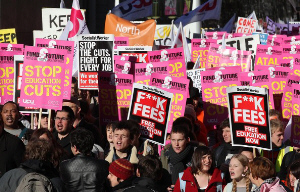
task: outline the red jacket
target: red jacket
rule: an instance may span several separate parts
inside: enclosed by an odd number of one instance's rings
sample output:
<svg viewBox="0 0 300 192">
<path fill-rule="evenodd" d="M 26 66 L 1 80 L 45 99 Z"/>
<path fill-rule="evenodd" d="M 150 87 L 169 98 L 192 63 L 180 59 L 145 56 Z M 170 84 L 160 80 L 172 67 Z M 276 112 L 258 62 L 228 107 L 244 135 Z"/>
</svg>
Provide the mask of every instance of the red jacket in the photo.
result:
<svg viewBox="0 0 300 192">
<path fill-rule="evenodd" d="M 205 191 L 206 192 L 216 192 L 217 190 L 217 183 L 222 183 L 222 190 L 223 190 L 226 184 L 222 179 L 221 176 L 221 172 L 219 169 L 215 168 L 210 181 L 209 180 L 208 186 Z M 198 190 L 196 182 L 194 177 L 191 171 L 191 167 L 188 167 L 184 172 L 183 177 L 182 175 L 182 180 L 186 181 L 186 186 L 185 191 L 188 192 L 198 192 Z M 180 192 L 180 179 L 178 178 L 174 188 L 174 192 Z"/>
</svg>

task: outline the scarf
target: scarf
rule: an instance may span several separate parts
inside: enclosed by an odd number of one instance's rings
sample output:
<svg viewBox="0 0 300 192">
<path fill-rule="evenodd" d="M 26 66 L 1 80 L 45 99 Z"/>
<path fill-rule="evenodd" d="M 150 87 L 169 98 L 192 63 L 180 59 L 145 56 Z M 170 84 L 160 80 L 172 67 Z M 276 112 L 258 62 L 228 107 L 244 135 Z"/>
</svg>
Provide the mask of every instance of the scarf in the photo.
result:
<svg viewBox="0 0 300 192">
<path fill-rule="evenodd" d="M 178 178 L 179 174 L 179 173 L 184 171 L 186 167 L 185 164 L 188 163 L 188 162 L 185 163 L 185 159 L 190 156 L 190 157 L 192 156 L 191 151 L 192 151 L 192 147 L 189 145 L 187 145 L 187 146 L 182 152 L 178 154 L 174 151 L 172 147 L 170 147 L 169 152 L 169 164 L 171 164 L 170 168 L 171 172 L 172 180 L 172 184 L 175 184 Z"/>
</svg>

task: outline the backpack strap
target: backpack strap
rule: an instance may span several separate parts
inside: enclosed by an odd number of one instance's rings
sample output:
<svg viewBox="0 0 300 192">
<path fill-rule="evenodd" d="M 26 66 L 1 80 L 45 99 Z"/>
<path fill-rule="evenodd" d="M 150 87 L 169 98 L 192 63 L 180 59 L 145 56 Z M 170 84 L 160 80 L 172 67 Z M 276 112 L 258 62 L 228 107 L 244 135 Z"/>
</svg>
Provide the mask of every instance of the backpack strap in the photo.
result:
<svg viewBox="0 0 300 192">
<path fill-rule="evenodd" d="M 182 177 L 184 172 L 180 172 L 179 174 L 180 184 L 180 190 L 181 192 L 185 192 L 186 185 L 186 181 L 182 180 Z"/>
<path fill-rule="evenodd" d="M 23 128 L 25 129 L 22 129 L 21 134 L 20 132 L 19 137 L 21 140 L 23 136 L 24 136 L 28 129 L 27 128 Z"/>
</svg>

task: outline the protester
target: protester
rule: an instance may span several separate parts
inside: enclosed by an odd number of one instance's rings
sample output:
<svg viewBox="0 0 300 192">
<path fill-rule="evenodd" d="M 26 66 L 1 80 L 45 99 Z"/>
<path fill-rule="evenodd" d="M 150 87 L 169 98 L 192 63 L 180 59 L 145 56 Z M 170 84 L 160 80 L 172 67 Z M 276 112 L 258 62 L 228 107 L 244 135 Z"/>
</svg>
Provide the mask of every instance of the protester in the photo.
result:
<svg viewBox="0 0 300 192">
<path fill-rule="evenodd" d="M 139 160 L 138 161 L 137 152 L 137 148 L 131 144 L 134 138 L 134 136 L 132 132 L 131 131 L 130 123 L 127 122 L 129 121 L 122 121 L 117 124 L 116 128 L 113 129 L 113 141 L 114 147 L 110 151 L 105 159 L 106 160 L 110 163 L 118 159 L 126 159 L 132 163 L 133 164 L 137 164 Z"/>
<path fill-rule="evenodd" d="M 249 162 L 252 162 L 255 157 L 255 156 L 259 154 L 259 151 L 256 149 L 254 148 L 245 147 L 241 148 L 239 153 L 247 157 Z"/>
<path fill-rule="evenodd" d="M 77 97 L 79 96 L 78 89 L 78 83 L 76 78 L 74 77 L 72 77 L 71 90 L 71 97 L 79 98 Z"/>
<path fill-rule="evenodd" d="M 105 157 L 106 157 L 110 150 L 113 149 L 114 144 L 113 143 L 113 129 L 116 128 L 117 124 L 117 122 L 111 122 L 113 123 L 108 123 L 106 126 L 106 139 L 107 141 L 105 145 L 104 152 Z"/>
<path fill-rule="evenodd" d="M 78 128 L 70 133 L 70 137 L 71 149 L 74 156 L 73 158 L 62 162 L 60 165 L 60 172 L 61 178 L 65 186 L 67 191 L 73 192 L 78 191 L 83 191 L 87 190 L 92 191 L 105 191 L 105 180 L 108 174 L 109 163 L 104 160 L 100 160 L 95 158 L 91 156 L 92 150 L 94 143 L 94 138 L 91 132 L 83 128 Z"/>
<path fill-rule="evenodd" d="M 41 121 L 40 128 L 48 129 L 51 132 L 53 132 L 54 126 L 54 121 L 55 111 L 53 110 L 51 110 L 51 119 L 50 119 L 49 118 L 49 115 L 47 114 L 42 114 L 41 117 Z M 50 120 L 50 122 L 50 123 L 49 125 L 49 121 Z M 47 126 L 51 125 L 50 126 L 50 127 Z"/>
<path fill-rule="evenodd" d="M 67 106 L 63 106 L 62 109 L 63 110 L 58 110 L 56 111 L 55 120 L 55 126 L 56 132 L 54 132 L 54 137 L 58 144 L 62 146 L 64 150 L 68 152 L 68 156 L 71 157 L 73 156 L 71 149 L 70 138 L 70 133 L 74 130 L 73 126 L 74 118 L 75 120 L 74 113 L 71 108 Z"/>
<path fill-rule="evenodd" d="M 208 147 L 204 146 L 200 146 L 196 148 L 196 149 L 192 157 L 192 165 L 185 170 L 184 170 L 183 174 L 181 173 L 176 183 L 174 188 L 174 192 L 179 192 L 183 191 L 190 192 L 214 192 L 222 190 L 225 186 L 222 179 L 221 175 L 221 171 L 219 169 L 215 168 L 213 160 L 213 155 L 211 151 Z M 183 188 L 183 183 L 185 183 L 185 188 Z"/>
<path fill-rule="evenodd" d="M 156 156 L 148 155 L 141 158 L 138 164 L 136 173 L 138 178 L 135 179 L 132 184 L 133 186 L 128 188 L 123 191 L 126 192 L 139 192 L 141 191 L 146 192 L 151 192 L 155 191 L 159 192 L 163 192 L 165 191 L 158 183 L 162 176 L 162 166 L 161 162 Z"/>
<path fill-rule="evenodd" d="M 256 157 L 250 164 L 250 173 L 249 177 L 252 183 L 256 186 L 253 192 L 264 192 L 268 191 L 277 192 L 284 192 L 286 191 L 282 185 L 280 184 L 280 180 L 277 176 L 276 178 L 276 173 L 274 165 L 270 160 L 264 157 Z"/>
<path fill-rule="evenodd" d="M 41 190 L 43 188 L 54 189 L 58 192 L 65 192 L 62 181 L 59 177 L 58 171 L 54 168 L 53 164 L 59 160 L 57 159 L 53 159 L 54 147 L 51 142 L 44 140 L 36 140 L 33 142 L 30 141 L 26 147 L 25 157 L 25 161 L 21 164 L 20 168 L 16 168 L 11 170 L 3 175 L 3 176 L 0 180 L 0 187 L 1 191 L 11 192 L 15 192 L 17 188 L 25 188 L 26 184 L 29 185 L 29 181 L 33 189 L 37 191 Z M 38 182 L 30 181 L 32 179 L 36 181 L 44 180 L 43 185 L 45 186 L 37 186 L 42 183 Z M 29 173 L 38 173 L 43 176 L 30 176 Z M 49 178 L 50 182 L 45 181 Z"/>
<path fill-rule="evenodd" d="M 10 170 L 18 167 L 22 161 L 24 152 L 25 152 L 25 148 L 23 143 L 19 138 L 15 136 L 10 134 L 4 130 L 4 126 L 2 118 L 2 116 L 0 116 L 0 178 L 1 178 L 3 174 Z"/>
<path fill-rule="evenodd" d="M 237 154 L 232 157 L 230 162 L 229 167 L 230 176 L 232 180 L 232 182 L 228 183 L 224 189 L 224 192 L 250 192 L 252 187 L 250 182 L 249 175 L 250 172 L 249 167 L 249 161 L 247 157 L 241 154 Z"/>
<path fill-rule="evenodd" d="M 112 191 L 122 191 L 127 188 L 131 186 L 132 186 L 132 182 L 134 178 L 134 167 L 128 160 L 124 159 L 118 159 L 114 161 L 109 165 L 109 173 L 107 177 L 109 181 L 110 186 L 112 187 Z"/>
<path fill-rule="evenodd" d="M 289 167 L 287 172 L 290 173 L 285 177 L 287 177 L 286 182 L 288 187 L 292 190 L 296 192 L 298 192 L 300 188 L 299 184 L 300 174 L 300 161 L 298 160 L 299 161 L 294 161 Z"/>
</svg>

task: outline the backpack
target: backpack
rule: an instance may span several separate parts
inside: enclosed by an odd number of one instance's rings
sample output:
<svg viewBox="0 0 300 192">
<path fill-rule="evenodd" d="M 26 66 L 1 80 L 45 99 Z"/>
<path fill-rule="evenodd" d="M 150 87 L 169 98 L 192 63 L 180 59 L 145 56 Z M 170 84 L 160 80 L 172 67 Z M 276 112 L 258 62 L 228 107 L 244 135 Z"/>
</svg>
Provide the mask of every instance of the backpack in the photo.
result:
<svg viewBox="0 0 300 192">
<path fill-rule="evenodd" d="M 54 188 L 50 180 L 45 176 L 41 174 L 35 172 L 31 172 L 29 173 L 28 173 L 23 177 L 16 190 L 16 192 L 54 192 Z"/>
</svg>

